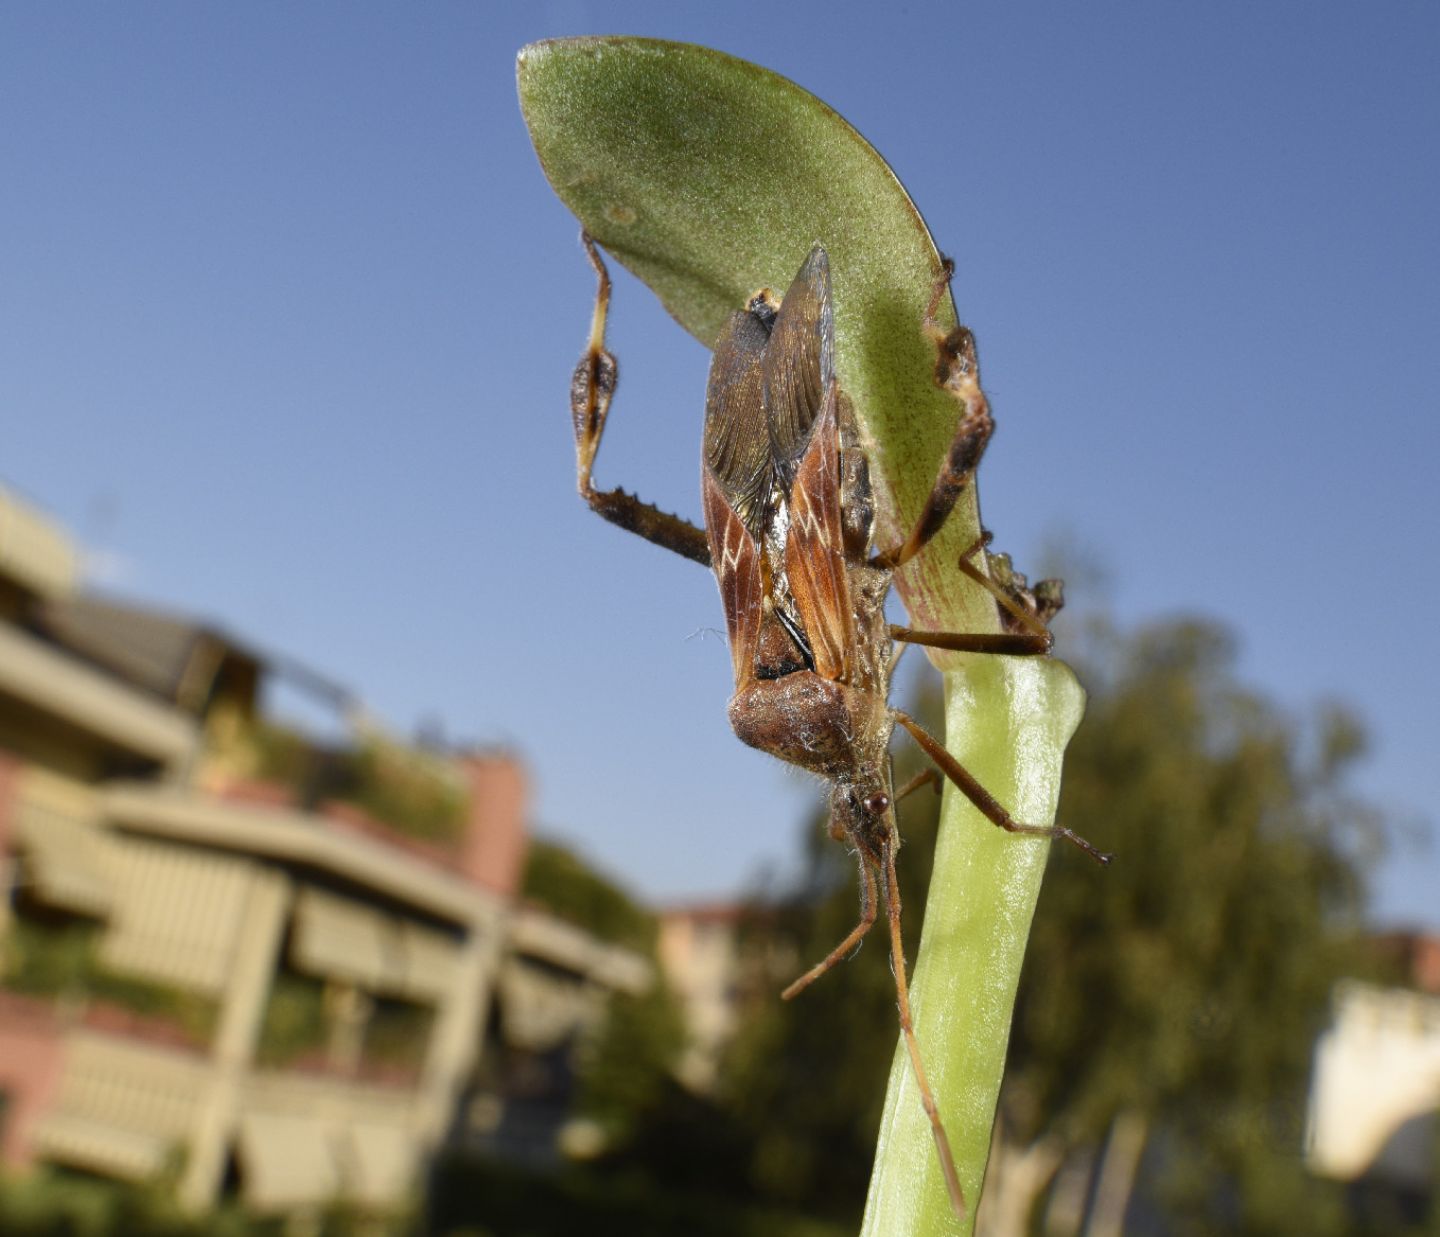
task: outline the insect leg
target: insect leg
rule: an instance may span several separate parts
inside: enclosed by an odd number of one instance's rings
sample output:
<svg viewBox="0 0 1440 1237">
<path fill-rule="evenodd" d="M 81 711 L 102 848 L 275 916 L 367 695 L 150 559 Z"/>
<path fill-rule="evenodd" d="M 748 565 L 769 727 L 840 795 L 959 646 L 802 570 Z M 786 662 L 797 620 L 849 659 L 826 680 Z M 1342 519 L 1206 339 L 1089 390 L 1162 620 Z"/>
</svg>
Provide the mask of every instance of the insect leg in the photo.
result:
<svg viewBox="0 0 1440 1237">
<path fill-rule="evenodd" d="M 966 1216 L 966 1202 L 947 1136 L 935 1101 L 924 1072 L 910 1007 L 906 965 L 900 927 L 901 903 L 895 867 L 895 847 L 892 840 L 884 845 L 885 900 L 890 930 L 892 968 L 895 980 L 900 1023 L 923 1108 L 928 1118 L 952 1207 L 957 1216 L 962 1219 Z"/>
<path fill-rule="evenodd" d="M 1028 608 L 990 574 L 979 569 L 971 560 L 991 543 L 992 533 L 983 530 L 980 535 L 961 555 L 956 565 L 961 572 L 991 593 L 1004 610 L 1029 632 L 1044 638 L 1046 652 L 1053 641 L 1043 618 L 1037 611 L 1039 603 L 1036 592 L 1025 591 L 1024 595 L 1032 608 Z M 1058 591 L 1062 582 L 1053 580 L 1038 582 L 1036 591 L 1048 584 L 1056 590 L 1051 598 L 1050 614 L 1056 613 L 1063 604 L 1063 598 Z"/>
<path fill-rule="evenodd" d="M 1114 856 L 1101 851 L 1092 844 L 1069 829 L 1061 826 L 1043 826 L 1023 824 L 1015 821 L 1008 811 L 931 735 L 903 710 L 893 709 L 892 714 L 940 769 L 990 821 L 1007 832 L 1068 840 L 1103 865 L 1109 863 Z"/>
<path fill-rule="evenodd" d="M 953 651 L 1013 655 L 1040 655 L 1049 651 L 1053 640 L 1047 631 L 1043 636 L 1030 633 L 955 633 L 915 631 L 901 626 L 891 625 L 888 630 L 892 639 L 907 643 Z"/>
<path fill-rule="evenodd" d="M 1025 608 L 993 579 L 973 564 L 972 558 L 989 543 L 991 535 L 986 531 L 962 555 L 957 564 L 960 571 L 992 594 L 998 603 L 1026 629 L 1022 632 L 986 633 L 941 633 L 917 632 L 905 627 L 891 625 L 889 630 L 892 640 L 955 651 L 1017 655 L 1040 655 L 1050 652 L 1054 638 L 1039 617 Z"/>
<path fill-rule="evenodd" d="M 937 279 L 924 320 L 924 332 L 936 345 L 935 381 L 961 404 L 962 416 L 931 491 L 911 533 L 902 544 L 875 557 L 874 566 L 896 569 L 914 557 L 941 529 L 976 469 L 995 426 L 988 403 L 980 386 L 978 360 L 973 333 L 962 325 L 947 332 L 938 324 L 937 311 L 953 273 L 953 263 L 946 259 L 942 275 Z"/>
<path fill-rule="evenodd" d="M 598 282 L 590 339 L 572 377 L 570 399 L 577 454 L 577 481 L 579 492 L 592 509 L 608 521 L 707 567 L 712 563 L 705 531 L 680 517 L 661 510 L 620 489 L 601 491 L 594 488 L 590 477 L 618 378 L 618 367 L 612 354 L 605 347 L 605 331 L 611 287 L 607 270 L 592 239 L 583 231 L 581 237 Z"/>
<path fill-rule="evenodd" d="M 869 857 L 862 851 L 859 856 L 861 880 L 861 913 L 859 922 L 840 944 L 824 959 L 787 987 L 781 994 L 783 1000 L 792 999 L 831 968 L 846 958 L 873 926 L 877 916 L 876 899 L 876 884 Z"/>
<path fill-rule="evenodd" d="M 935 767 L 929 767 L 919 772 L 894 793 L 893 800 L 897 804 L 909 795 L 927 785 L 931 786 L 938 795 L 944 778 Z"/>
</svg>

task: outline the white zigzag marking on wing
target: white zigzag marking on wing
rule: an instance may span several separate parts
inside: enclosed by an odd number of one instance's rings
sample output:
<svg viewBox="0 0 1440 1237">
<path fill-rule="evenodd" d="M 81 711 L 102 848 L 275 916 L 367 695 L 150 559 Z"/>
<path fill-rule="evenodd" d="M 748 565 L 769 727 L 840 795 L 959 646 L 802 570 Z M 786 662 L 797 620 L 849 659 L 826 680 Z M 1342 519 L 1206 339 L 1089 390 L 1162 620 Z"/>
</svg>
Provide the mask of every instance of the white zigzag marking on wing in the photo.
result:
<svg viewBox="0 0 1440 1237">
<path fill-rule="evenodd" d="M 792 516 L 794 527 L 801 529 L 818 542 L 825 543 L 824 526 L 818 513 L 815 509 L 806 493 L 803 490 L 792 496 Z"/>
<path fill-rule="evenodd" d="M 733 524 L 725 529 L 722 559 L 722 566 L 731 573 L 736 572 L 745 553 L 745 539 L 744 534 L 734 529 Z M 732 532 L 735 536 L 732 548 Z"/>
</svg>

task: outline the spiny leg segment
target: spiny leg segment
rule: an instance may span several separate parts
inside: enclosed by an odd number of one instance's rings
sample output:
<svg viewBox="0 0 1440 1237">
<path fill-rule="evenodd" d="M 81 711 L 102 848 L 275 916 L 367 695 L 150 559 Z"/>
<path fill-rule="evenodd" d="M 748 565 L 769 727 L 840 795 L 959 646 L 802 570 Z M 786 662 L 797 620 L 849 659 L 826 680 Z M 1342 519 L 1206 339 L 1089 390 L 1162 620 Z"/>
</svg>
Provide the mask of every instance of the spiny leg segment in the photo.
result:
<svg viewBox="0 0 1440 1237">
<path fill-rule="evenodd" d="M 620 489 L 601 491 L 592 486 L 591 474 L 618 379 L 618 367 L 612 354 L 605 347 L 605 332 L 611 288 L 609 274 L 592 238 L 582 231 L 581 238 L 598 282 L 589 342 L 572 376 L 570 400 L 577 455 L 577 483 L 579 492 L 593 510 L 608 521 L 708 568 L 712 562 L 706 535 L 702 529 L 676 515 L 661 510 Z"/>
<path fill-rule="evenodd" d="M 940 531 L 972 477 L 995 427 L 987 400 L 980 386 L 978 360 L 973 332 L 961 325 L 948 332 L 938 324 L 937 313 L 954 271 L 953 261 L 945 258 L 942 272 L 935 282 L 923 322 L 924 333 L 936 344 L 935 383 L 957 400 L 962 409 L 961 418 L 928 498 L 909 536 L 900 545 L 875 557 L 874 566 L 895 570 L 908 562 Z"/>
<path fill-rule="evenodd" d="M 972 562 L 973 557 L 990 543 L 991 535 L 987 530 L 962 553 L 957 565 L 962 573 L 992 594 L 996 601 L 1027 630 L 996 633 L 923 632 L 897 625 L 889 626 L 890 637 L 897 641 L 953 651 L 1010 655 L 1044 655 L 1053 648 L 1053 635 L 1037 616 L 1026 609 Z"/>
</svg>

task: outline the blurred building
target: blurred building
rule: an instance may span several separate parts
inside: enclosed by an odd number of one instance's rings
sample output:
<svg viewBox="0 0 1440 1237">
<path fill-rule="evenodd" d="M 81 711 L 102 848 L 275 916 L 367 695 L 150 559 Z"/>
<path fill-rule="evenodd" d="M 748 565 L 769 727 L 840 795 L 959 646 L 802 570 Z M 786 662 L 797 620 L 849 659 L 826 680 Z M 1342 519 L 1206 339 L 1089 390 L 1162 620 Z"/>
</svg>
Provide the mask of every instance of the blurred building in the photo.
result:
<svg viewBox="0 0 1440 1237">
<path fill-rule="evenodd" d="M 1389 931 L 1372 938 L 1370 945 L 1371 954 L 1384 971 L 1397 977 L 1406 986 L 1429 995 L 1440 997 L 1440 936 L 1420 931 Z"/>
<path fill-rule="evenodd" d="M 673 906 L 659 911 L 658 958 L 670 988 L 681 1005 L 689 1042 L 676 1070 L 680 1080 L 697 1093 L 707 1093 L 717 1084 L 724 1054 L 754 1006 L 779 1001 L 779 993 L 804 969 L 792 946 L 772 930 L 774 910 L 753 902 L 709 902 Z"/>
<path fill-rule="evenodd" d="M 641 993 L 653 982 L 650 963 L 631 951 L 606 944 L 535 906 L 520 907 L 511 920 L 506 952 L 496 982 L 496 1010 L 487 1039 L 487 1050 L 464 1090 L 446 1145 L 453 1163 L 469 1158 L 500 1159 L 538 1169 L 553 1165 L 559 1153 L 586 1159 L 603 1148 L 603 1134 L 590 1123 L 570 1119 L 576 1084 L 577 1049 L 600 1024 L 612 993 Z"/>
<path fill-rule="evenodd" d="M 77 590 L 77 552 L 60 530 L 0 490 L 0 1037 L 0 1155 L 12 1165 L 49 1162 L 125 1179 L 167 1179 L 196 1207 L 234 1192 L 255 1210 L 277 1212 L 343 1198 L 388 1208 L 412 1190 L 425 1157 L 443 1141 L 497 1134 L 537 1089 L 549 1104 L 524 1137 L 553 1145 L 566 1120 L 564 1079 L 525 1090 L 516 1073 L 574 1043 L 614 990 L 642 991 L 651 980 L 648 962 L 516 902 L 525 855 L 527 792 L 522 768 L 508 753 L 437 754 L 392 741 L 362 719 L 353 699 L 301 668 L 248 647 L 215 627 L 89 597 Z M 260 687 L 282 675 L 351 720 L 345 743 L 318 744 L 262 715 Z"/>
<path fill-rule="evenodd" d="M 730 903 L 713 903 L 670 907 L 659 912 L 658 956 L 669 986 L 682 1007 L 689 1043 L 676 1071 L 687 1085 L 702 1093 L 715 1084 L 722 1054 L 737 1030 L 739 1016 L 741 964 L 739 933 L 747 912 L 743 905 Z"/>
<path fill-rule="evenodd" d="M 1336 987 L 1330 1024 L 1317 1043 L 1309 1104 L 1307 1159 L 1314 1173 L 1364 1185 L 1369 1193 L 1381 1190 L 1414 1203 L 1417 1214 L 1436 1187 L 1440 1150 L 1440 997 L 1412 988 L 1390 988 L 1349 980 Z M 1435 978 L 1433 966 L 1440 942 L 1420 937 L 1413 952 L 1415 979 Z"/>
</svg>

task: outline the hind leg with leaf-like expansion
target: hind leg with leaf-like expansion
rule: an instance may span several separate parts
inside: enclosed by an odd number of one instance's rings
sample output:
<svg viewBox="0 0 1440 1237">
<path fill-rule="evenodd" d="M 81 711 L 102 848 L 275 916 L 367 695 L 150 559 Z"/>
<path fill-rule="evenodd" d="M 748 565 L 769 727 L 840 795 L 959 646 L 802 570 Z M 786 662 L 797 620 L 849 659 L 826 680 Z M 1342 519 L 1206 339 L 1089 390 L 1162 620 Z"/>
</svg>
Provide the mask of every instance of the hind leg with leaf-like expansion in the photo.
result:
<svg viewBox="0 0 1440 1237">
<path fill-rule="evenodd" d="M 583 231 L 581 237 L 598 282 L 589 342 L 572 376 L 570 400 L 577 455 L 577 482 L 579 491 L 590 507 L 608 521 L 702 565 L 712 565 L 705 531 L 676 515 L 661 510 L 620 489 L 603 491 L 593 488 L 591 474 L 618 378 L 618 368 L 612 354 L 605 347 L 605 331 L 611 288 L 609 274 L 593 240 Z"/>
</svg>

